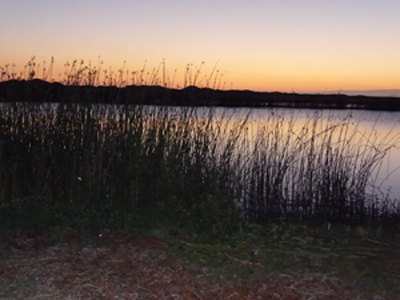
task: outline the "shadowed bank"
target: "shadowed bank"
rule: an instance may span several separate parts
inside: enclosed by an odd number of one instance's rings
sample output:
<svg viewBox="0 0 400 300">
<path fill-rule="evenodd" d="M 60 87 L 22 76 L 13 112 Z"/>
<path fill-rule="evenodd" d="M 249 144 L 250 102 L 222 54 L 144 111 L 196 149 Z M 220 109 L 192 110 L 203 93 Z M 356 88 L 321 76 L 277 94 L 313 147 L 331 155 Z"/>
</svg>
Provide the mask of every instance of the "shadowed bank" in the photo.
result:
<svg viewBox="0 0 400 300">
<path fill-rule="evenodd" d="M 122 87 L 112 86 L 74 85 L 65 85 L 55 82 L 51 83 L 37 79 L 25 81 L 11 80 L 0 83 L 0 102 L 18 102 L 39 103 L 44 102 L 87 103 L 131 104 L 194 106 L 254 107 L 271 107 L 341 109 L 361 109 L 395 111 L 400 111 L 400 97 L 383 97 L 351 96 L 340 94 L 325 95 L 319 94 L 306 94 L 271 92 L 260 92 L 231 90 L 225 91 L 191 86 L 181 89 L 175 89 L 158 86 L 140 86 L 134 85 Z"/>
</svg>

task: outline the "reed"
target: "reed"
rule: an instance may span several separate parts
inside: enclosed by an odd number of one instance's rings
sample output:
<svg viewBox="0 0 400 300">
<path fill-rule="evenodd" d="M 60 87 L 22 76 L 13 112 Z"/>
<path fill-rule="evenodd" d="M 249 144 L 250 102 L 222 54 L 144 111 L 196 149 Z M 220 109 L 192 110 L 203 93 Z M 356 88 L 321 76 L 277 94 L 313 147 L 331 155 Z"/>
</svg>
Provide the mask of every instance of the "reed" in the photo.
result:
<svg viewBox="0 0 400 300">
<path fill-rule="evenodd" d="M 231 115 L 217 116 L 214 109 L 177 108 L 149 106 L 74 104 L 70 103 L 51 104 L 2 103 L 0 119 L 0 217 L 2 225 L 38 229 L 54 226 L 63 226 L 83 228 L 120 228 L 147 227 L 158 224 L 209 236 L 229 235 L 245 225 L 244 220 L 262 222 L 273 220 L 285 220 L 350 223 L 363 224 L 372 220 L 381 224 L 397 215 L 371 185 L 373 181 L 372 175 L 395 141 L 361 134 L 349 126 L 349 119 L 323 122 L 317 115 L 302 127 L 296 129 L 294 121 L 273 115 L 252 134 L 250 129 L 253 125 L 246 117 L 237 119 Z"/>
<path fill-rule="evenodd" d="M 40 226 L 49 226 L 59 222 L 75 223 L 74 226 L 85 227 L 95 226 L 106 227 L 130 228 L 144 222 L 143 215 L 156 215 L 158 219 L 174 220 L 175 225 L 187 228 L 199 228 L 203 231 L 212 232 L 228 231 L 239 225 L 238 211 L 229 200 L 234 199 L 236 191 L 232 186 L 228 187 L 230 170 L 227 159 L 220 159 L 231 147 L 230 137 L 223 137 L 223 125 L 214 125 L 212 116 L 201 120 L 191 108 L 177 113 L 166 108 L 129 106 L 112 107 L 96 105 L 61 104 L 57 105 L 45 104 L 36 105 L 12 103 L 3 105 L 1 109 L 1 139 L 0 201 L 3 214 L 2 221 L 28 227 L 39 225 L 29 223 L 34 219 L 25 217 L 30 212 L 50 219 Z M 236 217 L 237 225 L 226 225 L 224 217 L 229 210 L 233 221 Z"/>
<path fill-rule="evenodd" d="M 249 219 L 262 220 L 281 219 L 310 220 L 321 222 L 335 222 L 364 223 L 372 219 L 377 220 L 383 216 L 382 212 L 387 210 L 390 204 L 374 181 L 372 175 L 377 172 L 386 154 L 398 141 L 399 137 L 394 134 L 381 138 L 364 135 L 354 127 L 350 126 L 350 120 L 329 120 L 325 121 L 317 114 L 300 128 L 294 128 L 294 120 L 286 120 L 278 116 L 272 117 L 265 126 L 260 126 L 255 139 L 255 145 L 252 151 L 251 162 L 247 168 L 246 189 L 247 195 L 243 202 Z"/>
<path fill-rule="evenodd" d="M 50 82 L 59 82 L 64 85 L 69 86 L 93 86 L 114 87 L 123 88 L 129 85 L 140 86 L 161 86 L 167 88 L 185 88 L 190 86 L 194 86 L 218 89 L 221 87 L 221 81 L 225 73 L 222 73 L 217 69 L 218 61 L 214 66 L 210 75 L 201 76 L 201 71 L 206 62 L 202 61 L 199 67 L 192 64 L 187 64 L 183 77 L 182 83 L 176 82 L 177 69 L 175 69 L 171 79 L 166 68 L 166 61 L 164 58 L 157 67 L 152 69 L 151 71 L 147 69 L 147 61 L 145 61 L 141 69 L 132 71 L 127 70 L 125 60 L 121 67 L 116 72 L 110 67 L 104 69 L 102 59 L 98 58 L 97 65 L 93 65 L 91 61 L 87 62 L 75 59 L 71 62 L 67 61 L 64 65 L 64 70 L 62 74 L 53 74 L 55 60 L 52 56 L 49 64 L 45 61 L 38 63 L 33 55 L 30 60 L 25 64 L 23 71 L 18 72 L 15 64 L 0 66 L 0 82 L 11 80 L 30 80 L 39 79 Z M 58 75 L 57 80 L 52 75 Z"/>
</svg>

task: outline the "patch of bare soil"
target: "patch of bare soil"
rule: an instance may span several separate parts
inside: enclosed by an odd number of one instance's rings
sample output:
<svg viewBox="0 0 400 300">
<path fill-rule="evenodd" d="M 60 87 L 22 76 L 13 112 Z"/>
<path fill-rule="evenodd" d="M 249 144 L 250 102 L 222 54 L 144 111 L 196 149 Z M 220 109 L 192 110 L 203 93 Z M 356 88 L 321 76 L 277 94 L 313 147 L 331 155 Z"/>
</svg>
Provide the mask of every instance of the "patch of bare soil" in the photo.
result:
<svg viewBox="0 0 400 300">
<path fill-rule="evenodd" d="M 385 299 L 383 297 L 363 295 L 353 287 L 336 278 L 319 274 L 299 275 L 272 274 L 260 266 L 254 265 L 262 275 L 247 282 L 222 269 L 221 272 L 216 273 L 206 267 L 197 267 L 189 265 L 179 257 L 169 253 L 167 241 L 152 237 L 140 237 L 134 234 L 117 232 L 91 235 L 91 238 L 72 232 L 63 237 L 58 243 L 47 243 L 39 237 L 18 237 L 3 243 L 0 248 L 0 299 L 7 299 L 211 299 L 355 299 L 355 294 L 360 299 Z M 246 262 L 231 259 L 233 263 L 246 264 Z"/>
</svg>

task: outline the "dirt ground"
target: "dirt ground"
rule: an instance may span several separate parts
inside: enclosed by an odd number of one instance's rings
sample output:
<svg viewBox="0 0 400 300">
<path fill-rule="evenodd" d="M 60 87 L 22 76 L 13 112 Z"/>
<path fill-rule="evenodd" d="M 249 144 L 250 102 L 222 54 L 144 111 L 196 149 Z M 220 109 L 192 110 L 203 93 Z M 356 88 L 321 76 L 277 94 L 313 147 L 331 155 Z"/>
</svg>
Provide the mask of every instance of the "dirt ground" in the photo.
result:
<svg viewBox="0 0 400 300">
<path fill-rule="evenodd" d="M 133 233 L 117 232 L 92 233 L 88 239 L 87 233 L 84 237 L 75 232 L 63 235 L 57 243 L 51 243 L 37 236 L 31 237 L 25 236 L 15 237 L 2 242 L 0 249 L 0 299 L 205 299 L 353 299 L 394 299 L 392 295 L 385 296 L 369 295 L 337 278 L 320 274 L 294 275 L 270 273 L 262 266 L 231 257 L 227 260 L 232 264 L 236 264 L 248 271 L 250 280 L 245 280 L 223 267 L 217 272 L 207 267 L 188 264 L 181 256 L 170 253 L 168 242 L 159 238 L 147 236 L 143 237 Z M 250 276 L 255 272 L 259 276 Z"/>
</svg>

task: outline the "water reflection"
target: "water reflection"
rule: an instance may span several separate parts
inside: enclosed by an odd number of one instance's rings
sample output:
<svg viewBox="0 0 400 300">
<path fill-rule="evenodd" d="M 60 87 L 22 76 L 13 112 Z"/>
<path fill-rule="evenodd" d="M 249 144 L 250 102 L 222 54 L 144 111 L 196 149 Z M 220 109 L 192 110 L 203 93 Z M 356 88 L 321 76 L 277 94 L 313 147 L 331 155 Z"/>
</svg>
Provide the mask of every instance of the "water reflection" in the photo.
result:
<svg viewBox="0 0 400 300">
<path fill-rule="evenodd" d="M 229 120 L 232 127 L 237 126 L 241 121 L 246 120 L 247 135 L 253 140 L 261 130 L 274 130 L 277 126 L 281 126 L 280 131 L 299 136 L 304 135 L 304 130 L 312 127 L 313 122 L 317 122 L 316 133 L 321 133 L 334 126 L 345 126 L 346 134 L 343 133 L 343 128 L 336 130 L 333 135 L 336 143 L 346 142 L 352 144 L 353 149 L 360 147 L 380 149 L 386 154 L 381 163 L 373 170 L 372 181 L 369 187 L 370 191 L 392 199 L 400 199 L 400 131 L 400 112 L 349 110 L 326 110 L 304 109 L 266 108 L 213 108 L 213 115 L 218 119 Z M 198 108 L 197 116 L 206 116 L 209 112 L 209 108 Z M 180 110 L 183 108 L 173 108 L 173 110 Z"/>
<path fill-rule="evenodd" d="M 398 129 L 400 124 L 400 112 L 387 112 L 352 110 L 326 110 L 271 108 L 212 108 L 166 107 L 145 106 L 140 111 L 140 116 L 146 123 L 147 117 L 156 114 L 161 110 L 166 110 L 171 118 L 176 119 L 190 117 L 198 121 L 212 119 L 213 122 L 225 125 L 213 127 L 225 129 L 219 136 L 222 140 L 224 135 L 229 135 L 231 131 L 239 126 L 243 129 L 242 140 L 237 144 L 242 145 L 237 151 L 248 151 L 243 156 L 251 156 L 255 149 L 261 143 L 260 139 L 275 133 L 280 136 L 274 146 L 277 150 L 276 155 L 280 152 L 296 153 L 295 147 L 299 147 L 313 139 L 316 146 L 322 146 L 326 144 L 324 139 L 329 138 L 331 147 L 348 147 L 344 154 L 350 156 L 359 155 L 358 160 L 359 167 L 373 155 L 379 155 L 381 150 L 386 152 L 382 161 L 373 170 L 369 187 L 369 192 L 394 199 L 400 199 L 400 185 L 398 184 L 400 176 L 400 134 Z M 101 111 L 101 121 L 98 125 L 99 131 L 113 124 L 113 120 L 127 120 L 127 112 L 135 107 L 105 105 L 91 105 L 102 109 L 87 110 L 89 115 L 72 115 L 74 119 L 93 117 L 93 113 Z M 52 104 L 45 104 L 28 107 L 21 106 L 25 109 L 46 111 L 49 116 L 62 111 L 62 105 Z M 11 110 L 4 110 L 3 117 L 7 118 L 6 111 L 12 115 L 18 115 L 19 110 L 16 106 L 16 114 Z M 52 127 L 57 120 L 53 117 L 47 120 L 49 122 L 48 126 Z M 107 131 L 110 135 L 119 128 L 113 128 Z M 22 122 L 33 122 L 29 119 L 22 119 Z M 367 153 L 368 149 L 378 150 L 374 152 Z M 330 135 L 322 134 L 329 131 Z M 292 147 L 289 151 L 286 147 Z"/>
<path fill-rule="evenodd" d="M 400 176 L 400 133 L 398 129 L 400 126 L 400 112 L 387 112 L 352 110 L 326 110 L 328 111 L 302 109 L 296 110 L 277 108 L 279 109 L 253 109 L 249 119 L 251 125 L 256 127 L 265 126 L 265 122 L 269 122 L 271 115 L 277 115 L 288 120 L 295 123 L 296 130 L 300 130 L 305 126 L 307 127 L 311 120 L 316 119 L 320 120 L 321 131 L 327 123 L 336 124 L 344 121 L 349 126 L 348 131 L 351 134 L 347 136 L 349 143 L 354 143 L 354 146 L 361 146 L 360 144 L 366 144 L 370 147 L 378 147 L 382 149 L 387 149 L 387 153 L 378 169 L 375 169 L 372 177 L 374 180 L 374 187 L 379 187 L 381 193 L 390 195 L 390 198 L 400 199 L 400 186 L 399 182 Z M 244 113 L 239 111 L 239 115 Z M 356 131 L 357 135 L 353 135 Z"/>
</svg>

